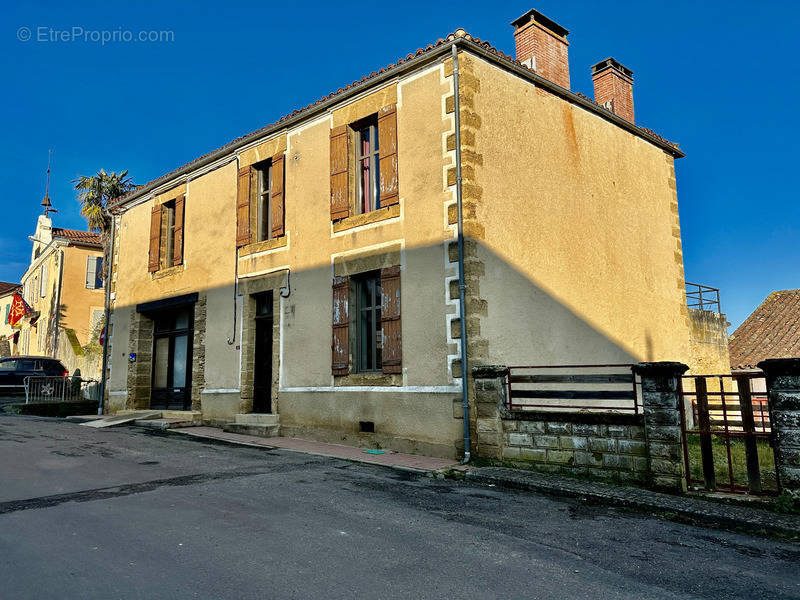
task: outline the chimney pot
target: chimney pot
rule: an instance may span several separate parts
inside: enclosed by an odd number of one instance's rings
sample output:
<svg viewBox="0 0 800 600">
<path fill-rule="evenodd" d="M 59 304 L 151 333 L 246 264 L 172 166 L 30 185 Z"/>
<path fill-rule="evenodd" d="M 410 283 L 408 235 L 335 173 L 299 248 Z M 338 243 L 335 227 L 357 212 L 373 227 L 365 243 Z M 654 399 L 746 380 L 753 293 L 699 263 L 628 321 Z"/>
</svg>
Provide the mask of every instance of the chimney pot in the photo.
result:
<svg viewBox="0 0 800 600">
<path fill-rule="evenodd" d="M 607 108 L 620 117 L 634 124 L 633 85 L 633 72 L 613 58 L 608 58 L 597 63 L 591 67 L 595 98 L 595 102 Z"/>
<path fill-rule="evenodd" d="M 510 23 L 514 28 L 517 60 L 543 77 L 567 89 L 570 88 L 568 57 L 568 42 L 566 38 L 569 31 L 533 8 L 532 9 Z"/>
</svg>

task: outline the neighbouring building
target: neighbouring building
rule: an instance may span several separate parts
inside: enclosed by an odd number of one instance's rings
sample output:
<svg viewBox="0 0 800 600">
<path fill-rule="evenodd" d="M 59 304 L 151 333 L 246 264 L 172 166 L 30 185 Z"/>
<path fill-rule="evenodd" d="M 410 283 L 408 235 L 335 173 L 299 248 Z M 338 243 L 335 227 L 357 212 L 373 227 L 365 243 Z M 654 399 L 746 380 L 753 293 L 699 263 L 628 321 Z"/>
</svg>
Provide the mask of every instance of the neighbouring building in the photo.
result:
<svg viewBox="0 0 800 600">
<path fill-rule="evenodd" d="M 103 251 L 99 233 L 53 227 L 51 218 L 46 214 L 38 218 L 35 233 L 30 239 L 32 243 L 31 262 L 21 279 L 22 296 L 33 311 L 22 320 L 14 354 L 50 356 L 60 359 L 71 374 L 78 368 L 84 378 L 98 378 L 101 373 L 101 353 L 97 337 L 103 324 L 104 310 L 104 289 L 101 275 Z"/>
<path fill-rule="evenodd" d="M 17 330 L 11 327 L 9 323 L 9 316 L 14 293 L 18 292 L 20 288 L 19 283 L 4 282 L 0 282 L 0 358 L 9 356 L 13 353 L 14 339 Z"/>
<path fill-rule="evenodd" d="M 800 356 L 800 289 L 773 291 L 747 318 L 730 337 L 730 365 L 733 372 L 758 371 L 757 364 L 764 360 L 774 358 L 792 358 Z"/>
<path fill-rule="evenodd" d="M 204 422 L 252 431 L 272 432 L 449 457 L 462 453 L 459 293 L 456 234 L 458 186 L 463 191 L 467 351 L 470 364 L 536 365 L 691 360 L 674 161 L 684 155 L 677 145 L 634 123 L 632 71 L 611 57 L 594 65 L 595 101 L 570 91 L 567 30 L 534 10 L 513 21 L 517 50 L 516 60 L 461 30 L 129 193 L 115 204 L 107 412 L 138 408 L 190 410 Z M 457 51 L 459 86 L 454 85 L 453 48 Z M 456 129 L 454 90 L 458 94 L 460 129 Z M 456 167 L 456 145 L 461 153 L 461 180 Z"/>
</svg>

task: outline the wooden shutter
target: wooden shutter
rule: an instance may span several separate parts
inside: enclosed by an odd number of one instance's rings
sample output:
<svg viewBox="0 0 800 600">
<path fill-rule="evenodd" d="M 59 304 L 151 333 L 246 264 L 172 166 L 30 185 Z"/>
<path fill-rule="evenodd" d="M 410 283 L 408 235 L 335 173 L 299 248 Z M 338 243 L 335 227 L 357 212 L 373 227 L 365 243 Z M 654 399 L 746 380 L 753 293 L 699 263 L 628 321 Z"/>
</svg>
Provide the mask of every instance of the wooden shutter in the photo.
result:
<svg viewBox="0 0 800 600">
<path fill-rule="evenodd" d="M 285 219 L 284 202 L 284 182 L 285 168 L 284 153 L 273 156 L 271 165 L 272 173 L 271 206 L 271 219 L 272 237 L 278 237 L 283 236 L 285 232 L 284 223 Z"/>
<path fill-rule="evenodd" d="M 251 166 L 247 166 L 239 169 L 238 174 L 238 182 L 237 205 L 236 213 L 237 217 L 237 237 L 236 244 L 238 248 L 249 244 L 251 239 L 250 224 L 250 194 Z"/>
<path fill-rule="evenodd" d="M 175 201 L 174 235 L 173 236 L 173 266 L 182 264 L 183 260 L 184 218 L 185 196 L 181 194 Z"/>
<path fill-rule="evenodd" d="M 160 251 L 161 229 L 161 206 L 157 205 L 152 208 L 151 217 L 150 235 L 149 258 L 148 271 L 153 272 L 158 271 L 160 264 Z"/>
<path fill-rule="evenodd" d="M 347 375 L 349 371 L 349 296 L 350 288 L 348 276 L 333 278 L 332 340 L 332 375 Z"/>
<path fill-rule="evenodd" d="M 347 125 L 332 128 L 330 134 L 330 205 L 331 221 L 349 217 L 349 199 L 348 176 L 349 150 L 349 134 Z"/>
<path fill-rule="evenodd" d="M 378 116 L 379 162 L 380 182 L 379 180 L 380 206 L 384 207 L 399 203 L 398 165 L 397 144 L 397 129 L 396 108 L 394 104 L 380 109 Z"/>
<path fill-rule="evenodd" d="M 85 287 L 88 289 L 96 289 L 97 273 L 97 266 L 98 266 L 96 257 L 92 256 L 87 256 L 86 275 L 86 280 Z"/>
<path fill-rule="evenodd" d="M 400 268 L 396 266 L 381 269 L 381 316 L 382 338 L 382 367 L 383 373 L 402 373 L 402 346 Z"/>
</svg>

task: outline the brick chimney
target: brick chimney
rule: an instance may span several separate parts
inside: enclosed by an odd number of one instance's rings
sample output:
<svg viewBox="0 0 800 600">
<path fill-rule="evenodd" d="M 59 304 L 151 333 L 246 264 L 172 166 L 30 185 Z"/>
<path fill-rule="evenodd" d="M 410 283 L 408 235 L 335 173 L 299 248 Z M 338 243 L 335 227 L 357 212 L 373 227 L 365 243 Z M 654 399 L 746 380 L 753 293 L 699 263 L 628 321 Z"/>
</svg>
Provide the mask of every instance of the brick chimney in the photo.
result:
<svg viewBox="0 0 800 600">
<path fill-rule="evenodd" d="M 633 87 L 633 72 L 611 57 L 592 66 L 592 77 L 594 85 L 595 101 L 604 106 L 620 117 L 634 124 Z"/>
<path fill-rule="evenodd" d="M 532 9 L 512 22 L 516 45 L 516 59 L 535 71 L 539 75 L 567 89 L 570 88 L 568 57 L 568 42 L 566 38 L 568 31 L 538 11 Z"/>
</svg>

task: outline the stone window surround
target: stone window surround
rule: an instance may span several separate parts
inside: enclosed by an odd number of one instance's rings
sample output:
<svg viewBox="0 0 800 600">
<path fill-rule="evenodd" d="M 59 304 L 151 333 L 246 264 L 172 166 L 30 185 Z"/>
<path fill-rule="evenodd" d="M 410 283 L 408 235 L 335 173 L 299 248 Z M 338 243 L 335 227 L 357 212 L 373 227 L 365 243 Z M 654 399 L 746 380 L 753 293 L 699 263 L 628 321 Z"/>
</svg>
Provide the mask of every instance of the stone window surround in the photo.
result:
<svg viewBox="0 0 800 600">
<path fill-rule="evenodd" d="M 333 270 L 334 277 L 353 276 L 390 267 L 402 265 L 402 244 L 397 243 L 376 250 L 334 257 Z M 365 373 L 351 372 L 346 375 L 334 375 L 334 387 L 353 386 L 394 386 L 399 387 L 403 385 L 403 375 L 398 373 Z M 350 336 L 350 370 L 354 368 L 354 359 L 353 355 L 354 343 L 353 337 L 356 330 L 355 311 L 349 310 L 350 322 L 349 328 Z M 354 306 L 352 288 L 349 303 L 350 307 Z"/>
<path fill-rule="evenodd" d="M 255 295 L 261 293 L 269 291 L 273 291 L 273 337 L 272 360 L 272 376 L 271 389 L 273 414 L 279 414 L 280 401 L 279 396 L 280 350 L 280 316 L 281 312 L 280 289 L 285 286 L 286 273 L 282 271 L 255 278 L 239 279 L 239 293 L 242 298 L 241 370 L 241 387 L 238 411 L 241 414 L 251 413 L 253 408 L 254 386 L 254 367 L 256 302 Z"/>
</svg>

